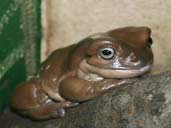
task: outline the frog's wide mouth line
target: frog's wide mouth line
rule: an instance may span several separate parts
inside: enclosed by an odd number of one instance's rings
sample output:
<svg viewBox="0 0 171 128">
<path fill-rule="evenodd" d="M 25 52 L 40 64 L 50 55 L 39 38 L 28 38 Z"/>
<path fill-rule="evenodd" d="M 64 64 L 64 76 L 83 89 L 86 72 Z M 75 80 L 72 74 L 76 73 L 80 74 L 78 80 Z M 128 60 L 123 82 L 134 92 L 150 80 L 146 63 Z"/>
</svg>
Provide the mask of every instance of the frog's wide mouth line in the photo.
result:
<svg viewBox="0 0 171 128">
<path fill-rule="evenodd" d="M 140 76 L 149 71 L 150 69 L 151 71 L 152 65 L 153 64 L 150 64 L 138 69 L 109 69 L 96 67 L 87 63 L 86 61 L 82 61 L 82 63 L 80 65 L 80 69 L 84 72 L 86 73 L 87 72 L 96 74 L 104 78 L 130 78 Z"/>
<path fill-rule="evenodd" d="M 124 70 L 122 69 L 118 70 L 120 69 L 116 70 L 112 70 L 108 71 L 108 75 L 109 74 L 115 78 L 128 78 L 140 76 L 144 74 L 150 70 L 151 70 L 152 66 L 153 65 L 148 65 L 146 66 L 145 66 L 139 69 L 128 69 Z"/>
</svg>

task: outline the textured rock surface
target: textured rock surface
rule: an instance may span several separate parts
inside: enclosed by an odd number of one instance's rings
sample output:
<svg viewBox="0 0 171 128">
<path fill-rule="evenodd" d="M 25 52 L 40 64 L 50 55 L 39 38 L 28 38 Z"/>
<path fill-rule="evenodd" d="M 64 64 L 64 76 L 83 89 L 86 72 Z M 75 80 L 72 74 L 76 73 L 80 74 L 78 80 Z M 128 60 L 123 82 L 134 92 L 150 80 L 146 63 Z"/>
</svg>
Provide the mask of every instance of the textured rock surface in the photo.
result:
<svg viewBox="0 0 171 128">
<path fill-rule="evenodd" d="M 155 55 L 155 67 L 153 71 L 158 72 L 167 71 L 165 70 L 171 69 L 171 53 L 170 55 L 171 47 L 171 37 L 170 39 L 171 31 L 171 24 L 170 26 L 171 16 L 170 14 L 171 10 L 171 0 L 121 0 L 123 1 L 117 0 L 71 0 L 43 0 L 43 23 L 44 29 L 43 54 L 44 58 L 54 49 L 78 42 L 81 39 L 93 33 L 102 32 L 119 27 L 126 26 L 150 26 L 153 32 L 152 36 L 154 41 L 153 47 Z"/>
<path fill-rule="evenodd" d="M 60 119 L 55 119 L 47 121 L 33 121 L 18 116 L 13 113 L 7 112 L 0 116 L 0 126 L 4 128 L 171 128 L 171 71 L 170 71 L 154 76 L 147 76 L 131 80 L 129 84 L 123 86 L 109 92 L 102 96 L 92 100 L 85 102 L 78 106 L 71 108 L 67 109 L 67 113 L 65 117 Z"/>
</svg>

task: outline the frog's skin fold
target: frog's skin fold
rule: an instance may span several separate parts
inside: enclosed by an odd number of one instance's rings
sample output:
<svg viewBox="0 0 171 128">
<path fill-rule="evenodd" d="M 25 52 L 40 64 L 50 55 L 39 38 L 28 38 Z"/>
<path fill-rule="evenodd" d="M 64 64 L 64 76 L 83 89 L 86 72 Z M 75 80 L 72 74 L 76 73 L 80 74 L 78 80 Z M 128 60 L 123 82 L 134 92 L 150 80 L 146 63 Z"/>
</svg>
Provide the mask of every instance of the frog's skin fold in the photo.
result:
<svg viewBox="0 0 171 128">
<path fill-rule="evenodd" d="M 114 88 L 122 85 L 127 82 L 128 78 L 136 77 L 142 75 L 147 72 L 152 68 L 153 62 L 153 55 L 151 47 L 152 43 L 151 32 L 150 28 L 146 27 L 125 27 L 108 31 L 108 32 L 94 34 L 84 39 L 78 43 L 67 47 L 55 50 L 42 64 L 40 69 L 35 76 L 35 77 L 28 81 L 17 86 L 11 100 L 11 105 L 13 109 L 20 113 L 33 119 L 46 119 L 59 117 L 63 117 L 65 114 L 64 108 L 74 106 L 78 104 L 79 102 L 92 99 L 103 94 L 107 91 Z"/>
</svg>

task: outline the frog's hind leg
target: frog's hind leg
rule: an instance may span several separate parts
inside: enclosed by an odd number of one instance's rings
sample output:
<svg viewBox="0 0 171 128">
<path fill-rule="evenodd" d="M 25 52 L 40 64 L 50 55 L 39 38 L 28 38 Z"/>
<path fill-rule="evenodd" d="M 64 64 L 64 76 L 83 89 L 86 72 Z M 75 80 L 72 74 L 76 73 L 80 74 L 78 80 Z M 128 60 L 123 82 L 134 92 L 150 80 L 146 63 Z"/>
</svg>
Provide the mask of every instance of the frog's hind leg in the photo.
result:
<svg viewBox="0 0 171 128">
<path fill-rule="evenodd" d="M 64 79 L 61 83 L 59 89 L 59 91 L 60 95 L 67 99 L 71 101 L 76 101 L 76 102 L 88 100 L 94 98 L 103 94 L 107 91 L 111 89 L 119 86 L 125 83 L 125 81 L 123 80 L 117 80 L 111 79 L 95 81 L 88 81 L 86 80 L 73 77 L 69 77 L 71 78 Z"/>
</svg>

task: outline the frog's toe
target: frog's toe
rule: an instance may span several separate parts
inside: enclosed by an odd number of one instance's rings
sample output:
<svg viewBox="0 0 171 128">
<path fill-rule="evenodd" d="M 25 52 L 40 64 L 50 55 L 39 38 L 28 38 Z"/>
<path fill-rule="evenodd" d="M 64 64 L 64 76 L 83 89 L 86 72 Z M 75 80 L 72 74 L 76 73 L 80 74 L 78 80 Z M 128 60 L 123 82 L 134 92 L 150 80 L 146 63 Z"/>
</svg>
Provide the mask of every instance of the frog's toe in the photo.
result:
<svg viewBox="0 0 171 128">
<path fill-rule="evenodd" d="M 57 115 L 60 117 L 64 117 L 65 115 L 65 110 L 62 108 L 61 108 L 57 110 Z"/>
<path fill-rule="evenodd" d="M 66 106 L 64 107 L 73 107 L 78 105 L 80 103 L 75 103 L 70 102 L 66 103 Z"/>
</svg>

